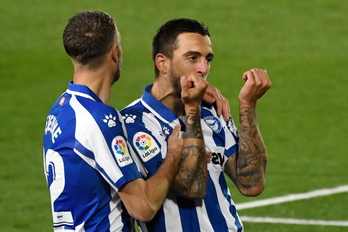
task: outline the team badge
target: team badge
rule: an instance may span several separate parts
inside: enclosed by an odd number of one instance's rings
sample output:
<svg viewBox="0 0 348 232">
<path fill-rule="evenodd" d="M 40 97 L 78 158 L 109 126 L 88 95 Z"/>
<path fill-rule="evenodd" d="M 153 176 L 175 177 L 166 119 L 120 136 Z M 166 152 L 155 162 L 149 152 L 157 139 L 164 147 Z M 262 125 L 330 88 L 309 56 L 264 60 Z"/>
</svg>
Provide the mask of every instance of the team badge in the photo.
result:
<svg viewBox="0 0 348 232">
<path fill-rule="evenodd" d="M 142 160 L 145 162 L 146 162 L 155 156 L 160 152 L 160 149 L 156 142 L 149 134 L 143 132 L 139 132 L 135 134 L 133 138 L 133 144 Z"/>
<path fill-rule="evenodd" d="M 203 118 L 205 122 L 211 129 L 217 133 L 220 133 L 221 129 L 222 131 L 222 127 L 221 123 L 217 117 L 212 116 L 208 116 Z"/>
<path fill-rule="evenodd" d="M 132 159 L 127 151 L 127 146 L 125 140 L 122 136 L 116 136 L 113 140 L 112 142 L 112 146 L 114 154 L 118 163 L 120 167 L 123 167 L 132 163 L 133 162 Z"/>
</svg>

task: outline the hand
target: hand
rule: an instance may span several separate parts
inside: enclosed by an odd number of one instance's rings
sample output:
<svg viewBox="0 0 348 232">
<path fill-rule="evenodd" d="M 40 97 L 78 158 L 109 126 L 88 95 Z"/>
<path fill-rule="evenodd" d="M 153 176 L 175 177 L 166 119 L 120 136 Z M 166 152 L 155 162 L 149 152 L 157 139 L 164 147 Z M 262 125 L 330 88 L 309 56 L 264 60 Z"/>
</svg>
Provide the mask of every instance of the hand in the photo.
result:
<svg viewBox="0 0 348 232">
<path fill-rule="evenodd" d="M 208 86 L 208 82 L 200 76 L 192 74 L 188 77 L 182 76 L 180 80 L 181 87 L 182 91 L 181 92 L 181 96 L 182 102 L 186 105 L 197 107 L 200 105 L 203 98 L 203 96 Z"/>
<path fill-rule="evenodd" d="M 212 154 L 211 152 L 207 151 L 206 152 L 206 162 L 209 163 L 211 162 Z"/>
<path fill-rule="evenodd" d="M 218 117 L 219 116 L 223 115 L 225 121 L 228 121 L 231 115 L 230 114 L 230 108 L 228 100 L 222 95 L 218 89 L 210 85 L 209 85 L 207 89 L 206 90 L 204 97 L 203 95 L 203 100 L 209 103 L 213 103 L 215 102 L 217 109 L 216 108 Z"/>
<path fill-rule="evenodd" d="M 266 70 L 256 69 L 254 68 L 249 71 L 245 72 L 242 77 L 242 78 L 245 82 L 245 83 L 241 90 L 239 94 L 239 99 L 241 107 L 242 106 L 251 106 L 255 107 L 256 105 L 257 100 L 263 96 L 271 86 L 271 82 L 269 78 Z"/>
<path fill-rule="evenodd" d="M 177 124 L 174 128 L 171 135 L 169 136 L 167 145 L 168 145 L 167 159 L 168 158 L 172 158 L 174 159 L 176 164 L 179 164 L 181 157 L 183 146 L 183 139 L 179 138 L 180 128 L 181 128 L 180 124 Z"/>
</svg>

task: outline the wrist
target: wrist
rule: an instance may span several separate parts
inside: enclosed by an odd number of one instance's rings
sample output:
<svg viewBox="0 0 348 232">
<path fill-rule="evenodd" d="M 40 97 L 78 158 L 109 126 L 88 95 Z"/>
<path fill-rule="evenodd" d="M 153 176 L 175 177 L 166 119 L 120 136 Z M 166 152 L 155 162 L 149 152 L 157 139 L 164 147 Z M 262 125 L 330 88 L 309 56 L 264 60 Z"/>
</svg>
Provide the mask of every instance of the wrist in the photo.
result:
<svg viewBox="0 0 348 232">
<path fill-rule="evenodd" d="M 192 115 L 190 116 L 196 115 L 200 115 L 200 105 L 185 105 L 185 114 L 188 115 Z"/>
<path fill-rule="evenodd" d="M 239 100 L 239 105 L 241 109 L 243 107 L 256 108 L 257 102 L 255 101 L 256 102 L 251 101 L 247 101 Z"/>
</svg>

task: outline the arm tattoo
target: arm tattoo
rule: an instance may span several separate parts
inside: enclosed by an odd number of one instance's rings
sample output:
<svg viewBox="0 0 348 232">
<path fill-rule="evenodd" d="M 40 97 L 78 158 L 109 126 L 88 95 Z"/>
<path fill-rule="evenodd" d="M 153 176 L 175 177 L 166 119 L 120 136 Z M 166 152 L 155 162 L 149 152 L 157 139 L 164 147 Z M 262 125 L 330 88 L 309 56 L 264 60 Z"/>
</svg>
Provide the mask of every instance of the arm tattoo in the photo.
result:
<svg viewBox="0 0 348 232">
<path fill-rule="evenodd" d="M 192 197 L 196 196 L 199 189 L 206 188 L 206 180 L 205 182 L 206 177 L 203 170 L 199 165 L 194 169 L 181 165 L 179 169 L 178 173 L 173 183 L 173 189 L 179 194 L 188 197 Z M 184 148 L 182 158 L 182 162 L 186 160 L 187 158 L 192 157 L 196 157 L 198 160 L 198 162 L 205 161 L 205 157 L 201 155 L 203 152 L 199 146 L 192 145 Z"/>
<path fill-rule="evenodd" d="M 200 109 L 193 109 L 188 112 L 183 120 L 185 124 L 186 128 L 184 136 L 184 146 L 182 152 L 182 157 L 178 173 L 173 183 L 172 188 L 177 194 L 184 197 L 193 198 L 204 198 L 206 191 L 207 169 L 206 159 L 206 155 L 203 137 L 203 134 L 201 126 Z"/>
<path fill-rule="evenodd" d="M 256 117 L 256 111 L 254 108 L 246 107 L 242 107 L 240 110 L 240 146 L 237 159 L 237 177 L 240 183 L 243 187 L 248 189 L 256 185 L 263 177 L 265 173 L 267 164 L 267 157 L 266 152 L 262 138 L 258 128 Z"/>
<path fill-rule="evenodd" d="M 202 128 L 201 130 L 200 116 L 199 112 L 198 112 L 195 110 L 191 110 L 187 115 L 185 120 L 186 128 L 185 138 L 195 138 L 202 139 L 203 137 Z"/>
</svg>

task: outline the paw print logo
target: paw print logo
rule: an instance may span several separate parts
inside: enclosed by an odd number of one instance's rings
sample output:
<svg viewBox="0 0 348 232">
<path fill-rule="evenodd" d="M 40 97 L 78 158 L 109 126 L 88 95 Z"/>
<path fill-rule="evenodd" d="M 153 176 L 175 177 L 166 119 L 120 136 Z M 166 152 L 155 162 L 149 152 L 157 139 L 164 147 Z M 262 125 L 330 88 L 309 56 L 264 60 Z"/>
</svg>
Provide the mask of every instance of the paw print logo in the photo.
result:
<svg viewBox="0 0 348 232">
<path fill-rule="evenodd" d="M 133 115 L 129 114 L 131 115 L 126 114 L 123 116 L 123 120 L 124 119 L 126 123 L 134 123 L 135 121 L 134 120 L 136 117 L 136 115 Z"/>
<path fill-rule="evenodd" d="M 103 119 L 103 122 L 107 123 L 108 127 L 111 127 L 109 128 L 116 126 L 116 116 L 114 116 L 111 114 L 109 115 L 105 115 L 105 119 Z"/>
<path fill-rule="evenodd" d="M 163 132 L 167 135 L 171 134 L 170 133 L 168 128 L 167 127 L 163 127 Z"/>
</svg>

